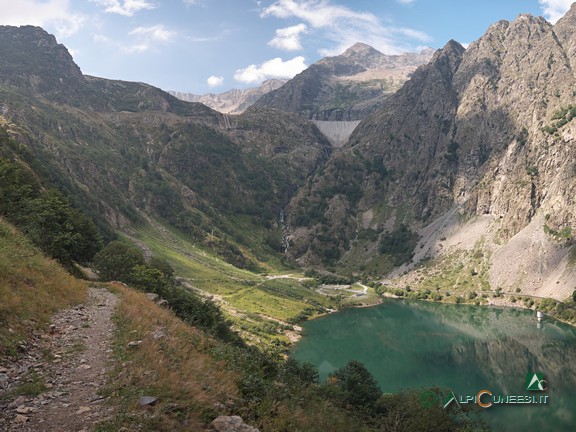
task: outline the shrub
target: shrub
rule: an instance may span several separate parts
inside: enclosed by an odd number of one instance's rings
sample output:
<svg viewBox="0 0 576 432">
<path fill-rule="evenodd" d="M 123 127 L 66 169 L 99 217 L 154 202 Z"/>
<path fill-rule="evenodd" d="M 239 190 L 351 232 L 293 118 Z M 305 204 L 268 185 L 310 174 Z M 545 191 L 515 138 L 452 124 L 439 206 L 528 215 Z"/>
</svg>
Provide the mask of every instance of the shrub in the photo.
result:
<svg viewBox="0 0 576 432">
<path fill-rule="evenodd" d="M 94 258 L 94 268 L 98 271 L 100 278 L 106 281 L 116 280 L 128 283 L 132 283 L 133 270 L 135 266 L 143 266 L 145 263 L 143 252 L 138 249 L 118 241 L 112 241 L 97 254 Z"/>
</svg>

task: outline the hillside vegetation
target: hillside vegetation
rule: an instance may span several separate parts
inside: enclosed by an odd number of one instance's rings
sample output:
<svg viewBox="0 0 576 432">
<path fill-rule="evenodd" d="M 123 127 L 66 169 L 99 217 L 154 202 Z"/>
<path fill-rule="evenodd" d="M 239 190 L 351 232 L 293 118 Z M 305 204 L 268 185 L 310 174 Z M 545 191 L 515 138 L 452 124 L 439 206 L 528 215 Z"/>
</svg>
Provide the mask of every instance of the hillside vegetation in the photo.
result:
<svg viewBox="0 0 576 432">
<path fill-rule="evenodd" d="M 27 340 L 35 330 L 46 328 L 50 322 L 51 314 L 58 310 L 82 302 L 86 296 L 86 286 L 84 282 L 73 277 L 56 262 L 48 258 L 13 226 L 0 217 L 0 359 L 17 354 L 20 345 L 26 346 Z"/>
</svg>

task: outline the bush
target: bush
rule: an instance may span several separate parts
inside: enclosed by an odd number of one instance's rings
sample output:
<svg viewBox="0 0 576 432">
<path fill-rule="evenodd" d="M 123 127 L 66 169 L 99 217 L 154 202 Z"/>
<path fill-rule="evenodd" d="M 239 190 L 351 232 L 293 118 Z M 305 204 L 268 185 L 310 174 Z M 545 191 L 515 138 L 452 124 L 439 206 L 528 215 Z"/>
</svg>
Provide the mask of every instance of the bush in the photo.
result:
<svg viewBox="0 0 576 432">
<path fill-rule="evenodd" d="M 94 258 L 94 266 L 102 280 L 108 281 L 115 280 L 127 283 L 132 283 L 133 271 L 134 267 L 139 266 L 143 266 L 145 263 L 143 252 L 138 249 L 118 241 L 112 241 L 97 254 Z"/>
</svg>

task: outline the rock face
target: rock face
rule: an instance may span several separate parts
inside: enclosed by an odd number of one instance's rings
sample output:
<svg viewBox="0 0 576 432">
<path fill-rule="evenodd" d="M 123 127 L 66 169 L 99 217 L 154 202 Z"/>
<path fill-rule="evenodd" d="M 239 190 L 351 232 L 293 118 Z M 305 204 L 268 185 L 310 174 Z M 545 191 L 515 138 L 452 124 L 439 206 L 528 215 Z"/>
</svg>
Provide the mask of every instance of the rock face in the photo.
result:
<svg viewBox="0 0 576 432">
<path fill-rule="evenodd" d="M 254 88 L 242 89 L 233 89 L 222 93 L 216 94 L 211 93 L 202 95 L 198 95 L 190 93 L 171 91 L 169 93 L 182 100 L 189 102 L 196 102 L 201 103 L 213 109 L 222 113 L 236 114 L 240 114 L 253 104 L 263 95 L 280 87 L 285 84 L 288 80 L 275 79 L 271 79 L 263 82 L 261 86 Z"/>
<path fill-rule="evenodd" d="M 325 58 L 312 65 L 280 88 L 264 95 L 256 102 L 254 106 L 274 108 L 295 112 L 307 118 L 321 121 L 360 120 L 375 110 L 384 99 L 398 89 L 418 67 L 428 62 L 434 51 L 427 49 L 418 54 L 410 53 L 393 56 L 385 55 L 365 44 L 357 43 L 338 56 Z"/>
<path fill-rule="evenodd" d="M 353 240 L 366 227 L 382 232 L 403 222 L 417 229 L 425 226 L 455 207 L 468 217 L 490 215 L 499 221 L 494 236 L 504 243 L 525 228 L 538 214 L 544 218 L 544 229 L 552 239 L 564 244 L 573 240 L 576 229 L 576 121 L 576 73 L 576 5 L 554 26 L 541 17 L 521 15 L 513 22 L 501 21 L 491 26 L 483 36 L 466 50 L 456 42 L 451 41 L 435 55 L 429 64 L 418 69 L 399 91 L 382 102 L 381 107 L 358 126 L 343 150 L 335 154 L 307 188 L 302 188 L 291 204 L 290 221 L 295 226 L 292 253 L 303 262 L 317 263 L 320 245 L 330 243 L 338 258 L 353 248 Z M 303 209 L 312 207 L 318 212 L 316 219 L 302 221 Z"/>
<path fill-rule="evenodd" d="M 54 36 L 47 33 L 39 27 L 27 26 L 18 27 L 0 26 L 0 66 L 1 74 L 0 83 L 4 86 L 15 88 L 26 91 L 37 96 L 52 97 L 58 100 L 74 97 L 85 81 L 80 70 L 65 47 L 57 42 Z M 22 64 L 27 65 L 34 64 L 34 68 L 23 69 Z"/>
</svg>

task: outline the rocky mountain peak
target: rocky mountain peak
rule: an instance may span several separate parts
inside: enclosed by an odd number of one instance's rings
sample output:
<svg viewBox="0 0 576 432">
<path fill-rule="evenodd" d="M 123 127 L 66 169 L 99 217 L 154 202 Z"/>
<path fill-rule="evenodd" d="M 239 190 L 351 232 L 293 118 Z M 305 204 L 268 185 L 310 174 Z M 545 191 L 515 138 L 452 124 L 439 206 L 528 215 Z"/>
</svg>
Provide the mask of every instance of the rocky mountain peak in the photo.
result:
<svg viewBox="0 0 576 432">
<path fill-rule="evenodd" d="M 262 96 L 254 105 L 296 112 L 310 119 L 325 121 L 355 121 L 365 118 L 378 107 L 383 100 L 400 88 L 417 68 L 430 60 L 434 51 L 430 49 L 426 49 L 419 53 L 407 53 L 399 55 L 387 55 L 364 43 L 358 42 L 353 45 L 341 55 L 323 58 L 295 77 L 280 88 Z"/>
<path fill-rule="evenodd" d="M 84 79 L 81 70 L 74 62 L 72 57 L 64 45 L 58 44 L 55 37 L 39 27 L 31 26 L 16 27 L 12 26 L 0 26 L 0 75 L 5 78 L 4 84 L 16 86 L 27 86 L 35 93 L 41 94 L 54 86 L 61 88 L 72 86 Z"/>
<path fill-rule="evenodd" d="M 456 63 L 460 64 L 459 63 L 461 59 L 463 54 L 466 50 L 460 43 L 454 40 L 450 40 L 442 49 L 437 51 L 433 57 L 432 61 L 436 61 L 444 58 L 448 59 L 452 65 L 457 67 Z"/>
<path fill-rule="evenodd" d="M 342 55 L 344 57 L 366 57 L 376 55 L 383 55 L 379 51 L 369 45 L 365 44 L 366 43 L 357 42 L 346 50 Z"/>
</svg>

